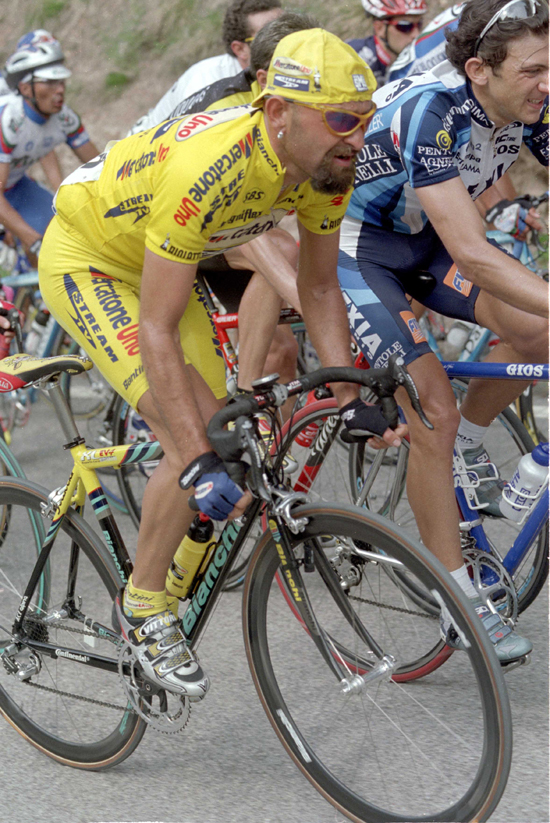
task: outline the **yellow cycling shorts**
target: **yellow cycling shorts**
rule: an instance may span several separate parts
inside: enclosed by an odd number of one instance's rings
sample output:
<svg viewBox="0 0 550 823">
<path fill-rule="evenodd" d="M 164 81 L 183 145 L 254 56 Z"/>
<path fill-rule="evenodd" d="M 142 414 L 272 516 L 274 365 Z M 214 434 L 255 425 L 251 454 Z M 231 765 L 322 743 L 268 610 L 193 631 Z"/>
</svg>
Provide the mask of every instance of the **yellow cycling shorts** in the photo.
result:
<svg viewBox="0 0 550 823">
<path fill-rule="evenodd" d="M 59 323 L 82 347 L 115 390 L 136 409 L 141 396 L 148 388 L 138 343 L 140 272 L 123 269 L 100 255 L 74 233 L 61 226 L 58 218 L 54 217 L 48 228 L 40 251 L 39 276 L 41 294 L 48 308 Z M 226 396 L 226 386 L 224 362 L 213 322 L 196 283 L 179 326 L 181 343 L 186 363 L 193 365 L 202 376 L 218 399 Z"/>
</svg>

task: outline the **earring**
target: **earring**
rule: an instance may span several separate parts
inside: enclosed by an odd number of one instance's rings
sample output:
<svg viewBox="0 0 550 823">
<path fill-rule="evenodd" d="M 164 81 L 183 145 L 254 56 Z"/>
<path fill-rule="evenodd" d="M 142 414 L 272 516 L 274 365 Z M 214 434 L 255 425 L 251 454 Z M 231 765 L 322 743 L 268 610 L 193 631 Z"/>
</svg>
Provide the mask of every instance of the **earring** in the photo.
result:
<svg viewBox="0 0 550 823">
<path fill-rule="evenodd" d="M 278 139 L 282 139 L 282 138 L 284 135 L 284 130 L 282 129 L 278 132 L 277 137 Z"/>
</svg>

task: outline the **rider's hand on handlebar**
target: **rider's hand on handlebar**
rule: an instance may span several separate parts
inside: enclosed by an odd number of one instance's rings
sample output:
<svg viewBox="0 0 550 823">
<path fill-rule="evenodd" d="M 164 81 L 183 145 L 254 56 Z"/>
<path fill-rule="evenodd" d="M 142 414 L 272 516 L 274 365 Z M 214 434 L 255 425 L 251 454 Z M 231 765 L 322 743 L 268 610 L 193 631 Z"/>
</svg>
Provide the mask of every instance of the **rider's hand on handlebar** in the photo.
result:
<svg viewBox="0 0 550 823">
<path fill-rule="evenodd" d="M 540 215 L 534 208 L 529 206 L 529 200 L 522 201 L 520 199 L 514 201 L 502 200 L 488 210 L 485 217 L 486 221 L 493 224 L 497 230 L 510 234 L 519 240 L 525 241 L 530 230 L 534 229 L 538 231 L 542 230 L 543 226 L 540 220 Z"/>
<path fill-rule="evenodd" d="M 360 437 L 372 435 L 367 441 L 372 448 L 379 449 L 391 446 L 399 446 L 403 437 L 407 434 L 408 429 L 405 424 L 398 424 L 395 430 L 388 427 L 388 422 L 384 415 L 380 406 L 368 404 L 359 398 L 357 398 L 341 408 L 339 413 L 349 433 L 354 436 Z"/>
<path fill-rule="evenodd" d="M 179 484 L 184 489 L 189 489 L 192 485 L 196 488 L 194 497 L 198 508 L 212 519 L 220 521 L 227 519 L 232 519 L 241 515 L 252 500 L 251 492 L 244 492 L 242 488 L 229 477 L 223 462 L 215 452 L 211 451 L 201 455 L 190 463 L 179 478 Z"/>
</svg>

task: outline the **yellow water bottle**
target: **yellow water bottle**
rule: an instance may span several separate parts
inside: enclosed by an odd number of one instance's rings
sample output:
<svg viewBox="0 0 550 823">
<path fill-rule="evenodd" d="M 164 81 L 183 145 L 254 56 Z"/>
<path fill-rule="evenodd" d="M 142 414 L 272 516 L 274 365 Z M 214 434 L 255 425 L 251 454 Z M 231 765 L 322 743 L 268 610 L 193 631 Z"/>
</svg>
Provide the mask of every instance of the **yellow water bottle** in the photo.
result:
<svg viewBox="0 0 550 823">
<path fill-rule="evenodd" d="M 176 551 L 167 574 L 166 586 L 169 593 L 181 599 L 186 597 L 191 587 L 197 572 L 207 551 L 208 545 L 213 533 L 213 521 L 206 515 L 199 513 L 194 519 L 186 535 Z"/>
</svg>

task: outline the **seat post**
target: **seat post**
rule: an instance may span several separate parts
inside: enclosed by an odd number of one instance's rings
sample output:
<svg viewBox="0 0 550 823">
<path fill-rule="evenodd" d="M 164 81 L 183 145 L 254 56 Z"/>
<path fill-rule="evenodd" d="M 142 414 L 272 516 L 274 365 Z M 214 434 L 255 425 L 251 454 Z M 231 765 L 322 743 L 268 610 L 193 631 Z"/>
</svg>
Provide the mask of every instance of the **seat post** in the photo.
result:
<svg viewBox="0 0 550 823">
<path fill-rule="evenodd" d="M 81 439 L 74 417 L 59 382 L 59 375 L 54 375 L 43 387 L 51 401 L 63 431 L 63 433 L 68 443 L 74 443 L 74 441 Z"/>
</svg>

